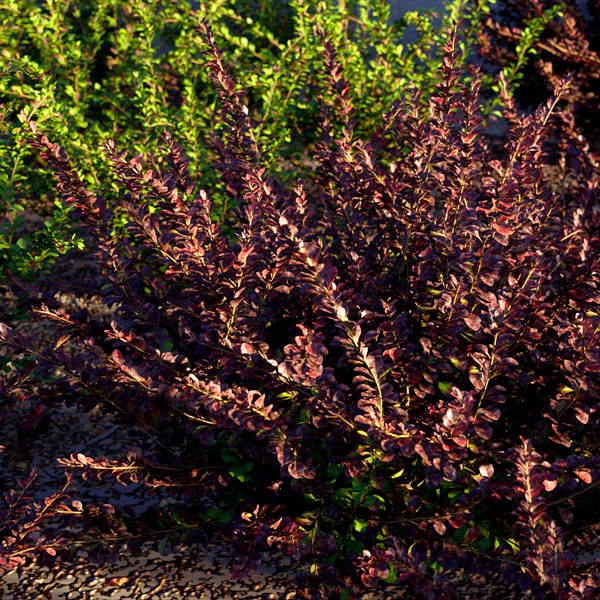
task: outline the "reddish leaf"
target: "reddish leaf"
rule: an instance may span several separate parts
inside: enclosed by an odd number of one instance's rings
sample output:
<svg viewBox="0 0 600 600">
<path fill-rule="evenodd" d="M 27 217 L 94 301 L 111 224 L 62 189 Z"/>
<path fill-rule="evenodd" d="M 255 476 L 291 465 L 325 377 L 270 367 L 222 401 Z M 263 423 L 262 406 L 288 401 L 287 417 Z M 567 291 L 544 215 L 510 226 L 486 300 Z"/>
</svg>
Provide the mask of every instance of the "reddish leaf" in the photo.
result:
<svg viewBox="0 0 600 600">
<path fill-rule="evenodd" d="M 287 468 L 290 475 L 295 479 L 314 479 L 316 472 L 315 468 L 311 468 L 296 460 L 290 462 Z"/>
<path fill-rule="evenodd" d="M 481 537 L 481 532 L 479 528 L 475 526 L 470 526 L 465 537 L 465 542 L 469 544 L 473 542 Z"/>
<path fill-rule="evenodd" d="M 589 471 L 587 470 L 581 469 L 577 469 L 573 471 L 579 478 L 582 481 L 587 484 L 590 484 L 592 481 L 592 477 Z"/>
<path fill-rule="evenodd" d="M 493 476 L 494 472 L 494 468 L 492 464 L 484 464 L 479 466 L 479 470 L 480 474 L 484 477 L 490 478 Z"/>
<path fill-rule="evenodd" d="M 493 272 L 481 272 L 479 276 L 482 281 L 487 285 L 491 287 L 493 286 L 498 277 L 498 274 Z"/>
<path fill-rule="evenodd" d="M 462 448 L 466 447 L 468 443 L 468 439 L 465 436 L 461 435 L 457 435 L 459 436 L 454 436 L 452 439 L 455 444 Z"/>
<path fill-rule="evenodd" d="M 583 424 L 587 424 L 589 422 L 590 412 L 589 407 L 584 406 L 580 407 L 575 407 L 575 416 L 577 420 Z"/>
<path fill-rule="evenodd" d="M 493 434 L 493 429 L 489 424 L 485 422 L 475 424 L 475 431 L 480 438 L 484 440 L 488 440 L 492 438 Z"/>
<path fill-rule="evenodd" d="M 480 417 L 486 420 L 491 422 L 496 421 L 500 418 L 501 412 L 499 408 L 495 407 L 482 407 L 477 412 L 477 417 Z"/>
<path fill-rule="evenodd" d="M 4 323 L 0 322 L 0 341 L 7 341 L 12 334 L 13 332 L 12 328 L 8 326 Z"/>
<path fill-rule="evenodd" d="M 124 358 L 121 352 L 117 349 L 116 349 L 112 352 L 111 357 L 116 364 L 117 366 L 121 366 L 124 362 Z"/>
<path fill-rule="evenodd" d="M 475 390 L 479 391 L 483 388 L 485 383 L 485 379 L 482 373 L 473 369 L 469 373 L 469 379 Z"/>
<path fill-rule="evenodd" d="M 481 327 L 482 323 L 480 318 L 474 314 L 470 314 L 462 319 L 469 328 L 474 331 L 478 331 Z"/>
<path fill-rule="evenodd" d="M 488 166 L 494 170 L 497 173 L 501 175 L 505 173 L 506 168 L 499 160 L 493 159 L 487 162 Z"/>
<path fill-rule="evenodd" d="M 494 240 L 503 246 L 507 247 L 509 242 L 508 240 L 508 236 L 505 236 L 497 232 L 494 236 Z"/>
<path fill-rule="evenodd" d="M 245 265 L 248 257 L 251 255 L 254 250 L 253 246 L 248 246 L 250 247 L 242 248 L 239 252 L 237 258 L 238 260 L 241 265 Z"/>
<path fill-rule="evenodd" d="M 492 224 L 493 229 L 497 232 L 503 236 L 507 236 L 511 234 L 513 232 L 513 228 L 511 226 L 503 224 L 502 224 L 498 222 Z"/>
<path fill-rule="evenodd" d="M 465 514 L 456 514 L 448 519 L 449 524 L 456 529 L 459 529 L 469 521 L 469 516 Z"/>
<path fill-rule="evenodd" d="M 443 535 L 446 533 L 447 529 L 446 524 L 442 521 L 434 521 L 433 526 L 435 530 L 439 535 Z"/>
<path fill-rule="evenodd" d="M 477 293 L 478 297 L 484 301 L 488 306 L 495 307 L 498 303 L 495 293 L 478 290 Z"/>
<path fill-rule="evenodd" d="M 76 456 L 77 461 L 83 465 L 87 465 L 90 461 L 93 462 L 92 460 L 87 458 L 83 453 L 78 453 Z"/>
</svg>

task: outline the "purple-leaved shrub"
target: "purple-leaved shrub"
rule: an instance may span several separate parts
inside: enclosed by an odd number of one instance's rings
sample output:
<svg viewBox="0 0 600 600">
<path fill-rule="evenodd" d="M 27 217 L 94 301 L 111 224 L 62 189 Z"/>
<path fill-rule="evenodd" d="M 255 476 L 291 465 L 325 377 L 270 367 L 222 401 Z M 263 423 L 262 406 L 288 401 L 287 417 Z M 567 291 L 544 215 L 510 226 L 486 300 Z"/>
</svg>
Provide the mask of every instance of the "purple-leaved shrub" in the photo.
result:
<svg viewBox="0 0 600 600">
<path fill-rule="evenodd" d="M 329 576 L 335 570 L 347 591 L 384 582 L 410 586 L 416 597 L 451 597 L 459 568 L 466 574 L 498 572 L 533 597 L 590 598 L 598 591 L 598 574 L 575 563 L 572 544 L 591 545 L 586 510 L 598 498 L 600 365 L 598 159 L 575 129 L 568 103 L 569 81 L 561 81 L 551 99 L 530 116 L 521 115 L 506 96 L 509 130 L 503 153 L 493 152 L 480 125 L 478 75 L 472 70 L 466 87 L 455 64 L 457 37 L 450 37 L 437 91 L 425 108 L 416 94 L 397 103 L 371 140 L 358 139 L 353 130 L 357 120 L 334 49 L 324 32 L 329 89 L 322 89 L 323 118 L 316 170 L 291 189 L 284 188 L 263 168 L 248 113 L 206 26 L 201 29 L 213 55 L 209 67 L 222 104 L 225 133 L 214 142 L 220 158 L 216 165 L 238 209 L 222 224 L 211 217 L 211 193 L 189 177 L 184 150 L 166 133 L 162 158 L 128 158 L 113 141 L 106 145 L 128 218 L 127 231 L 113 235 L 112 216 L 101 195 L 85 187 L 62 148 L 34 128 L 34 146 L 55 171 L 62 198 L 79 212 L 82 224 L 98 241 L 97 257 L 105 278 L 104 302 L 117 307 L 117 317 L 107 325 L 57 306 L 43 305 L 34 312 L 61 325 L 60 339 L 33 352 L 37 367 L 47 373 L 59 367 L 72 398 L 91 396 L 118 410 L 158 442 L 153 456 L 132 452 L 121 461 L 80 455 L 60 458 L 64 466 L 94 481 L 112 472 L 120 483 L 144 481 L 150 486 L 180 485 L 187 501 L 172 513 L 191 527 L 203 523 L 202 497 L 214 491 L 236 516 L 229 525 L 246 552 L 270 546 L 315 563 L 315 573 Z M 32 350 L 35 341 L 3 325 L 2 336 L 15 351 Z"/>
<path fill-rule="evenodd" d="M 558 3 L 552 0 L 498 0 L 491 16 L 482 20 L 479 36 L 478 52 L 488 63 L 500 67 L 510 77 L 514 77 L 518 86 L 516 96 L 521 106 L 528 108 L 535 107 L 546 90 L 552 90 L 566 74 L 571 74 L 572 88 L 566 100 L 573 105 L 573 113 L 582 133 L 598 145 L 599 138 L 597 108 L 600 97 L 600 3 L 596 0 Z"/>
</svg>

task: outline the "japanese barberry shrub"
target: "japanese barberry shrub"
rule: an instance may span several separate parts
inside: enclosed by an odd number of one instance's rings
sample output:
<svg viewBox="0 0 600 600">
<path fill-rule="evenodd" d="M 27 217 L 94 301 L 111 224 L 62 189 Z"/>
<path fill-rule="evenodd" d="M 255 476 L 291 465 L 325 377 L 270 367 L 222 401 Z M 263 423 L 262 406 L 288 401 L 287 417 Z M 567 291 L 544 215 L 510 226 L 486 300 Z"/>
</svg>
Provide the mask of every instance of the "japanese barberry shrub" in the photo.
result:
<svg viewBox="0 0 600 600">
<path fill-rule="evenodd" d="M 591 598 L 598 589 L 598 574 L 573 560 L 572 544 L 590 545 L 588 510 L 598 500 L 600 363 L 598 158 L 569 126 L 568 81 L 560 83 L 551 99 L 529 117 L 518 112 L 507 95 L 509 130 L 503 153 L 494 154 L 480 125 L 478 75 L 455 68 L 457 36 L 448 36 L 439 85 L 425 104 L 415 91 L 381 116 L 379 129 L 367 140 L 355 135 L 356 113 L 334 47 L 322 31 L 328 87 L 322 90 L 322 118 L 315 167 L 306 165 L 310 185 L 282 186 L 264 166 L 248 112 L 207 28 L 200 28 L 210 48 L 210 70 L 225 116 L 216 167 L 239 208 L 222 224 L 212 217 L 211 191 L 190 177 L 184 152 L 169 133 L 163 136 L 163 160 L 129 156 L 112 141 L 106 146 L 128 225 L 123 235 L 113 235 L 111 210 L 102 195 L 83 184 L 64 150 L 34 125 L 34 146 L 54 170 L 62 197 L 99 241 L 97 256 L 106 280 L 105 302 L 116 307 L 117 317 L 106 325 L 61 307 L 41 306 L 36 314 L 54 320 L 63 329 L 57 342 L 35 350 L 36 367 L 47 373 L 60 368 L 65 394 L 79 400 L 90 396 L 119 411 L 157 441 L 153 455 L 132 452 L 121 460 L 76 455 L 60 457 L 65 467 L 93 480 L 112 472 L 120 482 L 144 481 L 150 486 L 182 486 L 187 492 L 185 505 L 173 508 L 172 518 L 191 529 L 207 520 L 202 495 L 215 493 L 245 551 L 272 547 L 313 563 L 312 572 L 351 590 L 387 582 L 410 587 L 416 597 L 447 597 L 458 574 L 501 572 L 506 581 L 534 597 Z M 19 352 L 33 346 L 26 336 L 3 325 L 2 338 Z M 547 141 L 559 133 L 563 140 L 550 159 Z"/>
</svg>

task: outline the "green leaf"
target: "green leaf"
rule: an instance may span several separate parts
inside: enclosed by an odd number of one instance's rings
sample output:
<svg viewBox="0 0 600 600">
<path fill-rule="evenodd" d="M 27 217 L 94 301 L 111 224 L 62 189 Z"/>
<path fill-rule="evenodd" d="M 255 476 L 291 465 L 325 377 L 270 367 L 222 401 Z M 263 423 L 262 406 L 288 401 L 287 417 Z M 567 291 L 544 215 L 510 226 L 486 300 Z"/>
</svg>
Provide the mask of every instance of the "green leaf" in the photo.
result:
<svg viewBox="0 0 600 600">
<path fill-rule="evenodd" d="M 520 547 L 517 541 L 511 538 L 506 538 L 508 539 L 504 539 L 504 540 L 507 544 L 514 552 L 518 552 L 520 551 Z"/>
<path fill-rule="evenodd" d="M 347 539 L 345 544 L 347 552 L 356 554 L 361 555 L 365 547 L 364 542 L 358 539 L 351 535 Z"/>
<path fill-rule="evenodd" d="M 341 465 L 333 464 L 329 464 L 327 468 L 325 476 L 327 481 L 333 482 L 337 479 L 340 474 L 342 474 L 344 469 Z"/>
<path fill-rule="evenodd" d="M 443 393 L 445 394 L 449 393 L 451 389 L 454 384 L 450 382 L 439 381 L 437 385 L 438 389 Z"/>
<path fill-rule="evenodd" d="M 234 464 L 240 461 L 240 457 L 238 452 L 234 449 L 229 448 L 225 448 L 221 450 L 221 460 L 226 464 Z"/>
<path fill-rule="evenodd" d="M 233 466 L 228 469 L 228 473 L 233 477 L 243 483 L 250 481 L 252 477 L 251 473 L 254 467 L 253 462 L 243 462 Z"/>
<path fill-rule="evenodd" d="M 387 584 L 394 584 L 397 582 L 398 578 L 398 572 L 397 568 L 393 563 L 389 563 L 388 566 L 389 570 L 389 574 L 388 575 L 384 580 Z"/>
<path fill-rule="evenodd" d="M 361 533 L 367 529 L 368 525 L 367 521 L 364 520 L 357 517 L 354 520 L 352 525 L 353 529 L 359 533 Z"/>
</svg>

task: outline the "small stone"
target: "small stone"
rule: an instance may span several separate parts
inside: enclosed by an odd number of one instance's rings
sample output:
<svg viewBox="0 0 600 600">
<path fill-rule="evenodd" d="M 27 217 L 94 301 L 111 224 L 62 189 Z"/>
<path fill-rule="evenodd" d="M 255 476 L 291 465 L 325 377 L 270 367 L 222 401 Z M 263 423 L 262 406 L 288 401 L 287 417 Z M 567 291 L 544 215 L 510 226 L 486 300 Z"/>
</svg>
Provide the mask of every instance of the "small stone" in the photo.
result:
<svg viewBox="0 0 600 600">
<path fill-rule="evenodd" d="M 67 596 L 70 592 L 69 591 L 71 588 L 67 585 L 65 583 L 61 583 L 63 584 L 59 586 L 52 592 L 59 596 L 63 595 Z"/>
</svg>

